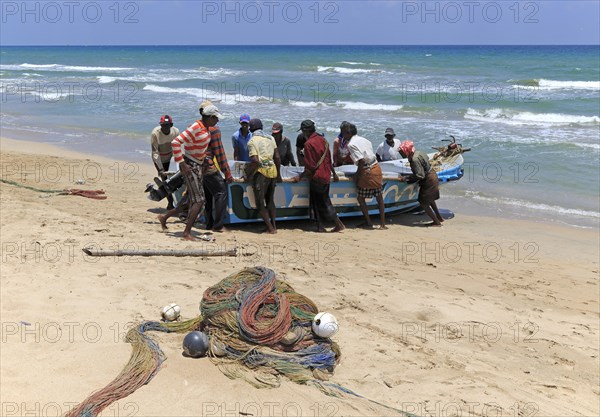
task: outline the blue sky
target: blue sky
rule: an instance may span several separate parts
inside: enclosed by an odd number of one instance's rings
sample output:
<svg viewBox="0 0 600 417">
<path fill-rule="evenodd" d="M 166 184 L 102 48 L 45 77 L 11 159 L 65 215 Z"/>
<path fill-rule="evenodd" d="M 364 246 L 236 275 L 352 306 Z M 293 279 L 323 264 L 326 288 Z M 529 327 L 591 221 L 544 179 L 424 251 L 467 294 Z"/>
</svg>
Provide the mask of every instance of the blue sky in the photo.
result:
<svg viewBox="0 0 600 417">
<path fill-rule="evenodd" d="M 393 0 L 293 1 L 156 1 L 152 0 L 122 1 L 111 0 L 105 1 L 14 1 L 0 0 L 1 19 L 0 44 L 5 45 L 287 45 L 309 44 L 370 45 L 393 44 L 405 45 L 516 44 L 600 44 L 600 2 L 596 0 L 532 1 L 519 0 L 497 1 L 397 1 Z"/>
</svg>

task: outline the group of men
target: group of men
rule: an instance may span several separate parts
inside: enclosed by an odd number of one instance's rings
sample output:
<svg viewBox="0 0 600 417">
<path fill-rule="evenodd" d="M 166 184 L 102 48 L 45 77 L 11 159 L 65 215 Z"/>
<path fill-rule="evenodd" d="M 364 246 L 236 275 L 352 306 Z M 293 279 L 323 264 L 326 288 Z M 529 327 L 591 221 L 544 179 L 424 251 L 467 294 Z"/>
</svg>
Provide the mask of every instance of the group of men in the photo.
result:
<svg viewBox="0 0 600 417">
<path fill-rule="evenodd" d="M 354 177 L 358 191 L 357 199 L 365 219 L 364 228 L 373 228 L 365 200 L 375 197 L 379 207 L 380 229 L 386 229 L 382 185 L 382 172 L 379 162 L 408 157 L 415 178 L 428 193 L 421 202 L 421 192 L 418 198 L 426 213 L 432 218 L 435 225 L 441 225 L 442 220 L 434 200 L 440 197 L 437 188 L 437 176 L 429 165 L 427 155 L 423 152 L 415 151 L 411 141 L 400 142 L 391 128 L 386 129 L 384 142 L 374 151 L 370 141 L 360 136 L 354 123 L 344 122 L 340 125 L 340 133 L 334 144 L 334 154 L 330 151 L 328 142 L 322 134 L 318 134 L 313 120 L 304 120 L 300 126 L 296 146 L 299 165 L 304 167 L 303 173 L 291 181 L 308 180 L 310 185 L 310 212 L 319 232 L 326 231 L 324 224 L 328 222 L 335 224 L 331 232 L 341 232 L 345 227 L 338 217 L 329 197 L 330 182 L 339 180 L 334 167 L 350 163 L 357 165 L 357 173 Z M 165 180 L 172 155 L 179 166 L 187 188 L 187 208 L 183 203 L 174 208 L 172 196 L 168 196 L 167 212 L 157 217 L 163 229 L 167 229 L 167 219 L 188 210 L 183 239 L 196 240 L 191 234 L 191 229 L 204 205 L 208 230 L 222 233 L 227 209 L 227 184 L 233 181 L 217 124 L 222 117 L 217 107 L 208 100 L 200 105 L 199 112 L 202 117 L 182 132 L 173 126 L 173 120 L 168 114 L 161 117 L 160 124 L 151 133 L 152 157 L 159 175 Z M 240 128 L 233 134 L 232 141 L 235 161 L 247 161 L 244 178 L 252 183 L 258 211 L 265 224 L 267 233 L 277 233 L 274 194 L 276 184 L 281 181 L 280 166 L 296 166 L 290 140 L 283 135 L 283 126 L 279 123 L 273 123 L 270 134 L 264 133 L 262 121 L 243 113 L 239 120 Z"/>
<path fill-rule="evenodd" d="M 240 127 L 232 136 L 232 142 L 235 161 L 241 161 L 250 162 L 251 158 L 249 154 L 248 145 L 254 134 L 250 125 L 251 119 L 249 114 L 242 114 L 239 121 Z M 283 135 L 283 125 L 280 123 L 273 123 L 271 130 L 271 135 L 275 140 L 281 160 L 281 166 L 297 166 L 292 151 L 290 139 Z M 261 123 L 261 130 L 263 129 Z"/>
<path fill-rule="evenodd" d="M 357 172 L 354 178 L 357 188 L 357 199 L 364 218 L 363 226 L 368 229 L 372 229 L 373 225 L 369 215 L 366 200 L 375 197 L 378 205 L 380 224 L 380 229 L 387 229 L 385 222 L 385 207 L 383 199 L 383 175 L 379 162 L 390 161 L 405 158 L 409 161 L 413 175 L 409 177 L 399 177 L 400 181 L 420 183 L 419 200 L 421 207 L 432 220 L 432 226 L 440 226 L 444 220 L 440 214 L 435 202 L 439 197 L 439 188 L 437 175 L 430 165 L 428 155 L 424 152 L 415 150 L 413 142 L 409 141 L 402 142 L 395 138 L 395 131 L 391 128 L 387 128 L 384 135 L 385 139 L 374 153 L 371 141 L 359 135 L 356 125 L 345 121 L 340 124 L 340 132 L 334 143 L 334 156 L 330 155 L 328 143 L 322 135 L 318 134 L 313 121 L 307 119 L 301 123 L 304 173 L 295 180 L 306 177 L 310 180 L 310 204 L 312 217 L 317 223 L 318 231 L 324 231 L 323 222 L 327 221 L 334 222 L 335 226 L 333 232 L 343 231 L 344 226 L 337 216 L 329 197 L 330 178 L 335 182 L 339 180 L 334 168 L 341 165 L 352 164 L 357 165 Z"/>
</svg>

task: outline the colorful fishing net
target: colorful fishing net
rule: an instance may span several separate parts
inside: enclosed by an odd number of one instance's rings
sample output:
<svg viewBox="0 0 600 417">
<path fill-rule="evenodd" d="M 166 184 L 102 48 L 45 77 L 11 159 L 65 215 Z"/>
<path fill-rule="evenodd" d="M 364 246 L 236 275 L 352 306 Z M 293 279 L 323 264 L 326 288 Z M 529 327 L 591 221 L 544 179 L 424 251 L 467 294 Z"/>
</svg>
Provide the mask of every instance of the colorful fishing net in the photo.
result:
<svg viewBox="0 0 600 417">
<path fill-rule="evenodd" d="M 316 305 L 308 298 L 294 291 L 291 286 L 277 278 L 275 272 L 265 267 L 245 268 L 206 290 L 200 304 L 201 316 L 184 322 L 165 323 L 152 321 L 144 322 L 127 332 L 126 341 L 132 344 L 132 354 L 128 363 L 119 375 L 104 388 L 94 393 L 68 413 L 65 417 L 95 417 L 112 403 L 131 394 L 153 378 L 166 358 L 157 343 L 147 335 L 148 330 L 172 333 L 183 333 L 195 330 L 203 330 L 209 337 L 210 342 L 208 355 L 226 376 L 233 378 L 242 378 L 258 388 L 278 387 L 283 376 L 297 383 L 314 385 L 328 395 L 341 397 L 347 394 L 357 397 L 363 397 L 339 385 L 325 381 L 331 377 L 342 354 L 336 342 L 318 337 L 311 331 L 312 319 L 318 312 Z M 374 403 L 406 415 L 398 410 L 370 400 Z"/>
</svg>

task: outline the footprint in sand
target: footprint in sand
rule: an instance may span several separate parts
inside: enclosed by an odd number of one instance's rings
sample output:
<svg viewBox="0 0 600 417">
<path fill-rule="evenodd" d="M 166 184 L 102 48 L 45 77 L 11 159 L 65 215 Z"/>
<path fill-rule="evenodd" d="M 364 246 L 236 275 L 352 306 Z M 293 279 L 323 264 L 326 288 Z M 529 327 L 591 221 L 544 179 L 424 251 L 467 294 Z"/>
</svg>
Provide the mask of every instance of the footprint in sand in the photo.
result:
<svg viewBox="0 0 600 417">
<path fill-rule="evenodd" d="M 426 322 L 435 321 L 439 321 L 443 316 L 443 314 L 438 310 L 433 308 L 429 308 L 418 312 L 415 315 L 416 319 L 422 321 Z"/>
</svg>

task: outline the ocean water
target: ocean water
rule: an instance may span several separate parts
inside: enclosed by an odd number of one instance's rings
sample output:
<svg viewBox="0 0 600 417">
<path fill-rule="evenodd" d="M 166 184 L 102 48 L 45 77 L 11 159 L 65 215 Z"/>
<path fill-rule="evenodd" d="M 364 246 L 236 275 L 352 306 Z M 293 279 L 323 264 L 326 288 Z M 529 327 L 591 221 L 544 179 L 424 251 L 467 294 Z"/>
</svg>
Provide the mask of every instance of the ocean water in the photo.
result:
<svg viewBox="0 0 600 417">
<path fill-rule="evenodd" d="M 239 115 L 245 112 L 262 119 L 266 127 L 276 121 L 284 124 L 284 133 L 294 141 L 301 120 L 311 118 L 331 142 L 336 135 L 341 121 L 348 120 L 358 125 L 359 133 L 378 146 L 387 127 L 394 128 L 399 139 L 412 139 L 419 149 L 430 149 L 451 135 L 472 151 L 466 154 L 465 178 L 443 188 L 441 206 L 460 212 L 558 222 L 581 227 L 598 227 L 600 220 L 600 50 L 598 46 L 424 46 L 168 47 L 4 47 L 0 48 L 0 95 L 2 136 L 54 143 L 123 160 L 150 164 L 149 134 L 163 113 L 172 115 L 178 128 L 183 129 L 198 117 L 198 103 L 207 98 L 214 101 L 226 116 L 220 123 L 228 156 L 232 157 L 230 136 L 237 128 Z"/>
</svg>

